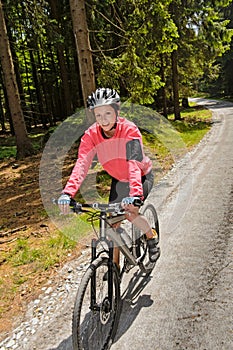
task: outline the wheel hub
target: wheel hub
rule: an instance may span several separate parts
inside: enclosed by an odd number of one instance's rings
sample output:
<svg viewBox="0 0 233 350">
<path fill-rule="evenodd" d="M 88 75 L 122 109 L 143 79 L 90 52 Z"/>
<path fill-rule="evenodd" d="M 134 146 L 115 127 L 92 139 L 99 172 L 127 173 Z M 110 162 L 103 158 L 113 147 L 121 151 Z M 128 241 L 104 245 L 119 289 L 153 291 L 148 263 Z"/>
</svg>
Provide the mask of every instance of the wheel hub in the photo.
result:
<svg viewBox="0 0 233 350">
<path fill-rule="evenodd" d="M 108 321 L 110 317 L 111 311 L 110 302 L 107 296 L 103 301 L 102 306 L 101 304 L 100 315 L 100 319 L 102 323 L 102 324 L 106 324 Z"/>
</svg>

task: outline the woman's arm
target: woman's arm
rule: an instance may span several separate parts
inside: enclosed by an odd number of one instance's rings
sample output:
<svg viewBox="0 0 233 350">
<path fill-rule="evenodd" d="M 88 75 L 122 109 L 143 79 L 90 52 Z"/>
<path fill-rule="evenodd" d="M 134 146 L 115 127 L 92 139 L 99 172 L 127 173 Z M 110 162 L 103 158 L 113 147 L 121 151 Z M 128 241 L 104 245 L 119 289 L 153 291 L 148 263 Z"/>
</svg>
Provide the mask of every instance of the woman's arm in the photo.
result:
<svg viewBox="0 0 233 350">
<path fill-rule="evenodd" d="M 96 152 L 95 146 L 92 141 L 90 136 L 85 133 L 81 140 L 81 141 L 78 153 L 78 158 L 75 165 L 73 169 L 70 177 L 62 193 L 66 193 L 73 197 L 75 196 L 86 176 L 89 168 Z"/>
</svg>

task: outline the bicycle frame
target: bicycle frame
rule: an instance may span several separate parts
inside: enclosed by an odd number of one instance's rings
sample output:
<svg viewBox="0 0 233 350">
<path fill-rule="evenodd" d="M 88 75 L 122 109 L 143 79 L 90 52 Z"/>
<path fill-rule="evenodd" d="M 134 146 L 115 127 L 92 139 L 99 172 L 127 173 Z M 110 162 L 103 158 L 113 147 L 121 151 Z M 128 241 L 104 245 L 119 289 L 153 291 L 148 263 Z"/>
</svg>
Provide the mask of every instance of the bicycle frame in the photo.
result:
<svg viewBox="0 0 233 350">
<path fill-rule="evenodd" d="M 114 266 L 113 259 L 114 245 L 119 248 L 120 251 L 128 261 L 130 265 L 135 266 L 140 265 L 141 260 L 143 257 L 143 255 L 137 258 L 137 245 L 135 232 L 133 224 L 132 227 L 132 252 L 122 238 L 120 232 L 119 234 L 113 229 L 114 224 L 118 223 L 126 219 L 125 213 L 120 213 L 118 205 L 121 203 L 116 203 L 116 207 L 114 204 L 110 208 L 108 205 L 104 204 L 95 203 L 91 204 L 81 204 L 73 201 L 72 206 L 73 211 L 78 213 L 87 211 L 82 208 L 91 208 L 100 210 L 99 221 L 99 239 L 92 239 L 91 246 L 91 263 L 90 268 L 92 268 L 94 272 L 91 278 L 91 294 L 90 309 L 93 311 L 99 311 L 100 307 L 97 305 L 96 298 L 96 278 L 95 267 L 93 263 L 99 256 L 105 252 L 108 256 L 108 297 L 106 297 L 106 306 L 109 303 L 107 307 L 108 312 L 112 311 L 113 291 L 113 270 Z M 99 244 L 103 243 L 107 244 L 108 250 L 104 249 L 100 251 L 97 256 L 97 248 Z M 110 217 L 106 215 L 109 213 L 114 213 L 117 214 Z"/>
<path fill-rule="evenodd" d="M 135 265 L 136 266 L 140 260 L 140 258 L 138 259 L 137 260 L 130 250 L 123 240 L 120 234 L 116 233 L 111 227 L 116 223 L 120 222 L 126 219 L 126 218 L 125 214 L 114 216 L 107 219 L 107 216 L 105 211 L 101 211 L 100 216 L 100 223 L 99 228 L 100 236 L 99 240 L 94 240 L 95 242 L 92 248 L 94 249 L 92 252 L 92 262 L 96 257 L 96 248 L 99 242 L 106 242 L 110 249 L 109 243 L 112 240 L 126 258 L 129 262 L 131 265 Z M 132 226 L 132 235 L 133 249 L 135 249 L 135 233 L 133 225 Z M 110 241 L 107 239 L 107 235 L 112 237 Z M 107 224 L 109 225 L 110 229 L 107 233 Z"/>
<path fill-rule="evenodd" d="M 126 219 L 125 214 L 114 216 L 107 219 L 106 211 L 104 210 L 100 212 L 99 226 L 100 238 L 98 239 L 92 239 L 91 250 L 92 248 L 92 256 L 91 261 L 93 262 L 97 257 L 97 247 L 100 243 L 104 242 L 107 244 L 108 248 L 108 296 L 110 303 L 110 312 L 112 308 L 113 284 L 113 256 L 114 244 L 118 247 L 121 252 L 126 258 L 131 265 L 137 266 L 140 261 L 141 257 L 137 259 L 135 257 L 136 253 L 135 232 L 132 224 L 132 242 L 133 254 L 123 240 L 120 234 L 119 234 L 111 228 L 113 224 L 120 222 Z M 94 273 L 91 280 L 91 310 L 96 311 L 98 308 L 96 302 L 96 277 Z M 107 236 L 110 232 L 107 233 L 107 224 L 112 232 L 111 239 L 108 239 Z M 99 254 L 102 254 L 106 250 L 102 250 Z"/>
</svg>

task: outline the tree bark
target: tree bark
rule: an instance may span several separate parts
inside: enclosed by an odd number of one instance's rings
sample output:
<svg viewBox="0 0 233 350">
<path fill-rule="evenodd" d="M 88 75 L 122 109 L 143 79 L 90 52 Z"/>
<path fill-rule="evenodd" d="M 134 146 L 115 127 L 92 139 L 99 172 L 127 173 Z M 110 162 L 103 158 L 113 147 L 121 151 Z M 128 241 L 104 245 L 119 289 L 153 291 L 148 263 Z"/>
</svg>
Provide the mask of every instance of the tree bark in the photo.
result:
<svg viewBox="0 0 233 350">
<path fill-rule="evenodd" d="M 177 50 L 175 50 L 171 53 L 172 69 L 172 78 L 173 92 L 173 96 L 174 110 L 175 120 L 179 120 L 181 119 L 179 103 L 179 94 L 178 77 L 177 58 Z"/>
<path fill-rule="evenodd" d="M 5 121 L 3 109 L 1 101 L 0 102 L 0 118 L 1 130 L 4 134 L 6 131 Z"/>
<path fill-rule="evenodd" d="M 73 109 L 71 95 L 70 86 L 67 67 L 66 68 L 65 49 L 64 44 L 60 43 L 58 43 L 57 48 L 57 54 L 60 70 L 60 74 L 62 82 L 63 102 L 63 103 L 65 107 L 65 116 L 69 115 L 71 114 Z M 50 3 L 51 11 L 52 18 L 56 19 L 58 25 L 57 27 L 59 33 L 59 24 L 61 24 L 61 20 L 59 14 L 59 0 L 50 0 L 49 3 Z"/>
<path fill-rule="evenodd" d="M 4 75 L 4 83 L 6 88 L 9 104 L 11 114 L 15 133 L 17 150 L 17 158 L 23 158 L 33 153 L 33 147 L 27 133 L 25 122 L 20 102 L 20 98 L 14 70 L 14 67 L 9 43 L 2 4 L 1 0 L 0 1 L 0 57 L 3 71 Z"/>
<path fill-rule="evenodd" d="M 162 96 L 163 112 L 163 116 L 167 118 L 168 115 L 167 110 L 167 104 L 166 89 L 164 85 L 161 89 L 162 91 Z M 164 61 L 162 53 L 161 55 L 161 78 L 164 83 L 165 81 L 165 74 L 164 69 L 165 71 L 164 65 Z"/>
<path fill-rule="evenodd" d="M 0 101 L 0 122 L 3 134 L 4 133 L 6 132 L 5 119 L 5 114 L 3 109 L 2 98 Z M 2 86 L 3 88 L 3 84 L 1 70 L 0 73 L 0 90 L 1 88 Z"/>
<path fill-rule="evenodd" d="M 75 38 L 76 45 L 78 57 L 80 76 L 84 105 L 86 108 L 86 101 L 88 96 L 91 92 L 95 90 L 95 85 L 94 70 L 91 50 L 88 30 L 86 17 L 85 2 L 84 0 L 70 0 L 70 5 L 71 13 L 73 24 L 73 30 Z M 87 113 L 88 124 L 94 122 L 94 117 L 91 113 Z"/>
</svg>

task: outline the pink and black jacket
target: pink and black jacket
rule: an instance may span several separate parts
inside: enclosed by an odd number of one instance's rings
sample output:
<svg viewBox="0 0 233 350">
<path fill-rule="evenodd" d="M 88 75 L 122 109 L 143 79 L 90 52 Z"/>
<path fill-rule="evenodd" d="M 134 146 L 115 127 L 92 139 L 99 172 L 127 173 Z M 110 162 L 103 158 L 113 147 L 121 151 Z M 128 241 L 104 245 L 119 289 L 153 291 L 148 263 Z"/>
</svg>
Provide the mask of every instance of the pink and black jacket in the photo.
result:
<svg viewBox="0 0 233 350">
<path fill-rule="evenodd" d="M 81 141 L 78 153 L 78 158 L 70 177 L 63 191 L 72 197 L 74 197 L 86 176 L 89 168 L 95 155 L 97 156 L 100 163 L 109 175 L 122 182 L 129 182 L 130 188 L 129 196 L 143 196 L 142 184 L 141 180 L 142 176 L 148 174 L 152 168 L 152 161 L 143 153 L 142 137 L 140 132 L 136 125 L 126 119 L 119 117 L 117 121 L 116 131 L 113 137 L 109 138 L 105 138 L 99 125 L 95 123 L 87 129 Z"/>
</svg>

